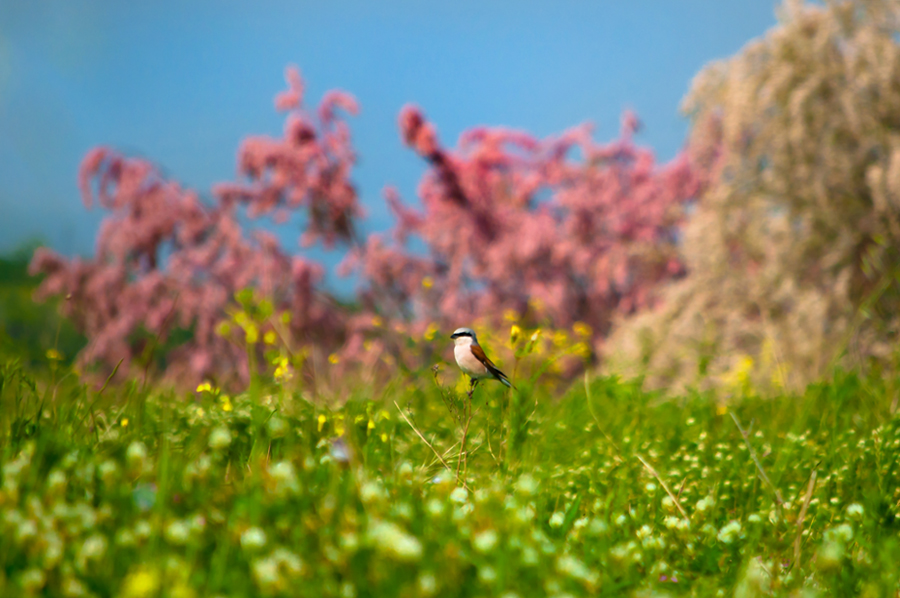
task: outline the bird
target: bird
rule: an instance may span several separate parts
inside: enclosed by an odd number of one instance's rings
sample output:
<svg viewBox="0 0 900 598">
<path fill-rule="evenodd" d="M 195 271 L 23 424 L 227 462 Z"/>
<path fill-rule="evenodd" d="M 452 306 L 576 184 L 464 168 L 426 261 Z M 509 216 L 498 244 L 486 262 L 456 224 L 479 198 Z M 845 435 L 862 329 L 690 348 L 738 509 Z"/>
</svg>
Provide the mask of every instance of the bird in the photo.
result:
<svg viewBox="0 0 900 598">
<path fill-rule="evenodd" d="M 451 336 L 454 341 L 454 357 L 461 370 L 470 377 L 470 381 L 473 388 L 481 379 L 496 379 L 506 386 L 511 388 L 512 386 L 507 376 L 492 363 L 478 343 L 476 333 L 470 328 L 462 327 L 455 330 Z"/>
</svg>

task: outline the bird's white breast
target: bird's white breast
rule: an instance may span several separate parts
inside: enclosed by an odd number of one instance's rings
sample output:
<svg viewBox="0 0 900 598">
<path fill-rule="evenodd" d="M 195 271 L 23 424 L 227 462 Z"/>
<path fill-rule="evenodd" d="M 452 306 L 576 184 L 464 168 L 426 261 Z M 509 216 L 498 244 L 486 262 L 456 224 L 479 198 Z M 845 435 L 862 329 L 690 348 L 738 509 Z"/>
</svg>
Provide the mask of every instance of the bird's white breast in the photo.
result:
<svg viewBox="0 0 900 598">
<path fill-rule="evenodd" d="M 462 371 L 472 377 L 477 378 L 488 376 L 488 371 L 482 362 L 475 357 L 470 348 L 471 342 L 458 344 L 454 348 L 454 355 L 457 363 Z"/>
</svg>

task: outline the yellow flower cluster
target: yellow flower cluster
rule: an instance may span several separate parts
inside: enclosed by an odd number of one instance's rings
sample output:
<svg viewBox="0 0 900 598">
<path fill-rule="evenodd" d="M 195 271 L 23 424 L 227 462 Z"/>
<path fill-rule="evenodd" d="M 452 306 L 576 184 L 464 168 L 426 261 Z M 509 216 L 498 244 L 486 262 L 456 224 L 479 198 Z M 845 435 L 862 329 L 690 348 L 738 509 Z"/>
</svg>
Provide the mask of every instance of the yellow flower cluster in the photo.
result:
<svg viewBox="0 0 900 598">
<path fill-rule="evenodd" d="M 292 370 L 290 366 L 290 361 L 286 356 L 282 355 L 273 360 L 276 367 L 273 375 L 276 381 L 280 382 L 289 381 L 293 376 Z"/>
<path fill-rule="evenodd" d="M 206 381 L 197 386 L 196 392 L 200 393 L 207 393 L 218 400 L 221 405 L 222 411 L 229 412 L 233 410 L 233 405 L 230 396 L 226 394 L 222 394 L 220 389 L 214 386 L 210 382 Z"/>
</svg>

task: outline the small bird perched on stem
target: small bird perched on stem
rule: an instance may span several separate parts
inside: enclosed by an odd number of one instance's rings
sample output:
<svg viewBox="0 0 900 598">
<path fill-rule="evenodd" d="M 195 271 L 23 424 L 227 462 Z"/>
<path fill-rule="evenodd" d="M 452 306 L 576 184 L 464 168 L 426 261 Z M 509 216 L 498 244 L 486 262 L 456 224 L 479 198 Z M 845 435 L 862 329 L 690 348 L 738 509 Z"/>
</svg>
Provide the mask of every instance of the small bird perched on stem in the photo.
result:
<svg viewBox="0 0 900 598">
<path fill-rule="evenodd" d="M 472 401 L 475 388 L 479 380 L 486 379 L 496 379 L 508 387 L 512 387 L 508 377 L 493 364 L 478 343 L 476 335 L 472 329 L 463 327 L 455 330 L 451 337 L 455 342 L 454 355 L 457 363 L 461 370 L 470 377 L 470 384 L 467 396 L 467 400 L 463 405 L 462 436 L 457 464 L 457 481 L 464 481 L 467 469 L 467 458 L 468 452 L 466 448 L 469 426 L 472 420 Z"/>
<path fill-rule="evenodd" d="M 462 371 L 469 376 L 473 388 L 481 379 L 495 379 L 508 387 L 512 387 L 508 377 L 493 364 L 479 344 L 475 333 L 472 329 L 463 327 L 455 330 L 451 337 L 455 342 L 454 352 L 455 360 Z"/>
</svg>

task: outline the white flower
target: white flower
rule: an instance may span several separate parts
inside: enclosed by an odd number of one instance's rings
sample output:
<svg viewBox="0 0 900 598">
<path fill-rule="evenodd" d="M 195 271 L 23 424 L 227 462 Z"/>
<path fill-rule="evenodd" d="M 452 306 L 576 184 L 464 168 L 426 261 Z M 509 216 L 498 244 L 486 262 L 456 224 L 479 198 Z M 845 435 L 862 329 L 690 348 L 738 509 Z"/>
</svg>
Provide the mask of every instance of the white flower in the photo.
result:
<svg viewBox="0 0 900 598">
<path fill-rule="evenodd" d="M 177 545 L 182 545 L 186 544 L 189 538 L 190 532 L 189 526 L 181 520 L 175 520 L 167 526 L 165 533 L 166 539 L 171 543 Z"/>
<path fill-rule="evenodd" d="M 864 513 L 864 507 L 858 503 L 853 503 L 847 507 L 847 514 L 850 518 L 858 520 L 861 519 Z"/>
<path fill-rule="evenodd" d="M 488 529 L 476 535 L 473 540 L 473 546 L 475 550 L 481 553 L 487 553 L 494 549 L 498 541 L 498 535 L 494 530 Z"/>
<path fill-rule="evenodd" d="M 84 571 L 87 566 L 88 562 L 96 562 L 102 559 L 106 552 L 107 548 L 107 542 L 105 538 L 98 533 L 87 538 L 81 546 L 76 559 L 76 563 L 79 570 Z"/>
<path fill-rule="evenodd" d="M 285 461 L 280 461 L 269 467 L 269 473 L 274 483 L 274 494 L 281 497 L 291 494 L 297 494 L 300 490 L 300 488 L 295 469 L 292 463 Z"/>
<path fill-rule="evenodd" d="M 408 479 L 412 477 L 414 471 L 412 465 L 407 461 L 403 461 L 400 465 L 398 469 L 398 476 L 403 479 Z"/>
<path fill-rule="evenodd" d="M 424 596 L 431 596 L 437 591 L 437 582 L 435 576 L 429 573 L 422 573 L 418 578 L 417 582 L 420 593 Z"/>
<path fill-rule="evenodd" d="M 266 590 L 273 590 L 280 584 L 280 576 L 278 570 L 278 565 L 273 558 L 266 558 L 254 561 L 251 567 L 252 574 L 258 586 Z"/>
<path fill-rule="evenodd" d="M 394 523 L 381 521 L 375 521 L 370 524 L 368 535 L 376 550 L 381 552 L 400 561 L 412 562 L 420 559 L 423 551 L 420 541 L 415 537 L 407 533 Z"/>
<path fill-rule="evenodd" d="M 492 584 L 496 580 L 497 576 L 496 572 L 493 567 L 489 566 L 483 566 L 478 569 L 478 576 L 480 580 L 484 583 L 488 584 Z"/>
<path fill-rule="evenodd" d="M 590 585 L 595 585 L 599 578 L 598 574 L 587 567 L 583 562 L 571 555 L 563 555 L 558 558 L 556 564 L 557 571 L 576 580 L 584 582 Z"/>
<path fill-rule="evenodd" d="M 230 430 L 224 426 L 218 426 L 210 434 L 208 443 L 210 448 L 214 450 L 219 450 L 229 446 L 232 440 Z"/>
<path fill-rule="evenodd" d="M 126 452 L 126 460 L 130 466 L 134 467 L 142 465 L 147 457 L 147 448 L 141 441 L 134 441 L 129 446 Z"/>
<path fill-rule="evenodd" d="M 374 481 L 368 481 L 360 489 L 360 498 L 364 504 L 371 504 L 384 499 L 387 495 L 385 491 L 379 483 Z"/>
<path fill-rule="evenodd" d="M 270 558 L 277 563 L 281 571 L 291 577 L 297 577 L 303 572 L 304 566 L 303 562 L 296 554 L 285 548 L 279 547 L 273 551 Z"/>
<path fill-rule="evenodd" d="M 465 503 L 468 497 L 468 492 L 465 488 L 461 487 L 457 487 L 451 492 L 450 496 L 450 500 L 456 503 L 460 504 Z"/>
<path fill-rule="evenodd" d="M 240 540 L 241 546 L 245 549 L 251 551 L 256 551 L 264 547 L 267 541 L 266 535 L 264 531 L 257 527 L 250 527 L 242 533 Z"/>
<path fill-rule="evenodd" d="M 564 522 L 564 513 L 558 511 L 553 513 L 549 521 L 550 527 L 554 528 L 558 528 L 562 526 Z"/>
<path fill-rule="evenodd" d="M 516 490 L 522 494 L 527 495 L 534 495 L 538 488 L 538 485 L 535 479 L 530 475 L 526 473 L 521 475 L 516 482 Z"/>
<path fill-rule="evenodd" d="M 528 523 L 532 521 L 536 515 L 534 510 L 530 504 L 525 506 L 517 509 L 514 514 L 514 517 L 516 521 L 523 524 Z"/>
<path fill-rule="evenodd" d="M 708 497 L 699 500 L 696 504 L 696 510 L 702 513 L 706 512 L 714 506 L 715 502 L 712 498 Z"/>
<path fill-rule="evenodd" d="M 854 534 L 850 525 L 846 523 L 843 523 L 825 531 L 824 537 L 826 541 L 835 541 L 844 543 L 852 540 Z"/>
<path fill-rule="evenodd" d="M 717 536 L 720 541 L 726 544 L 732 544 L 735 540 L 739 538 L 741 531 L 741 523 L 735 520 L 732 520 L 720 529 Z"/>
</svg>

